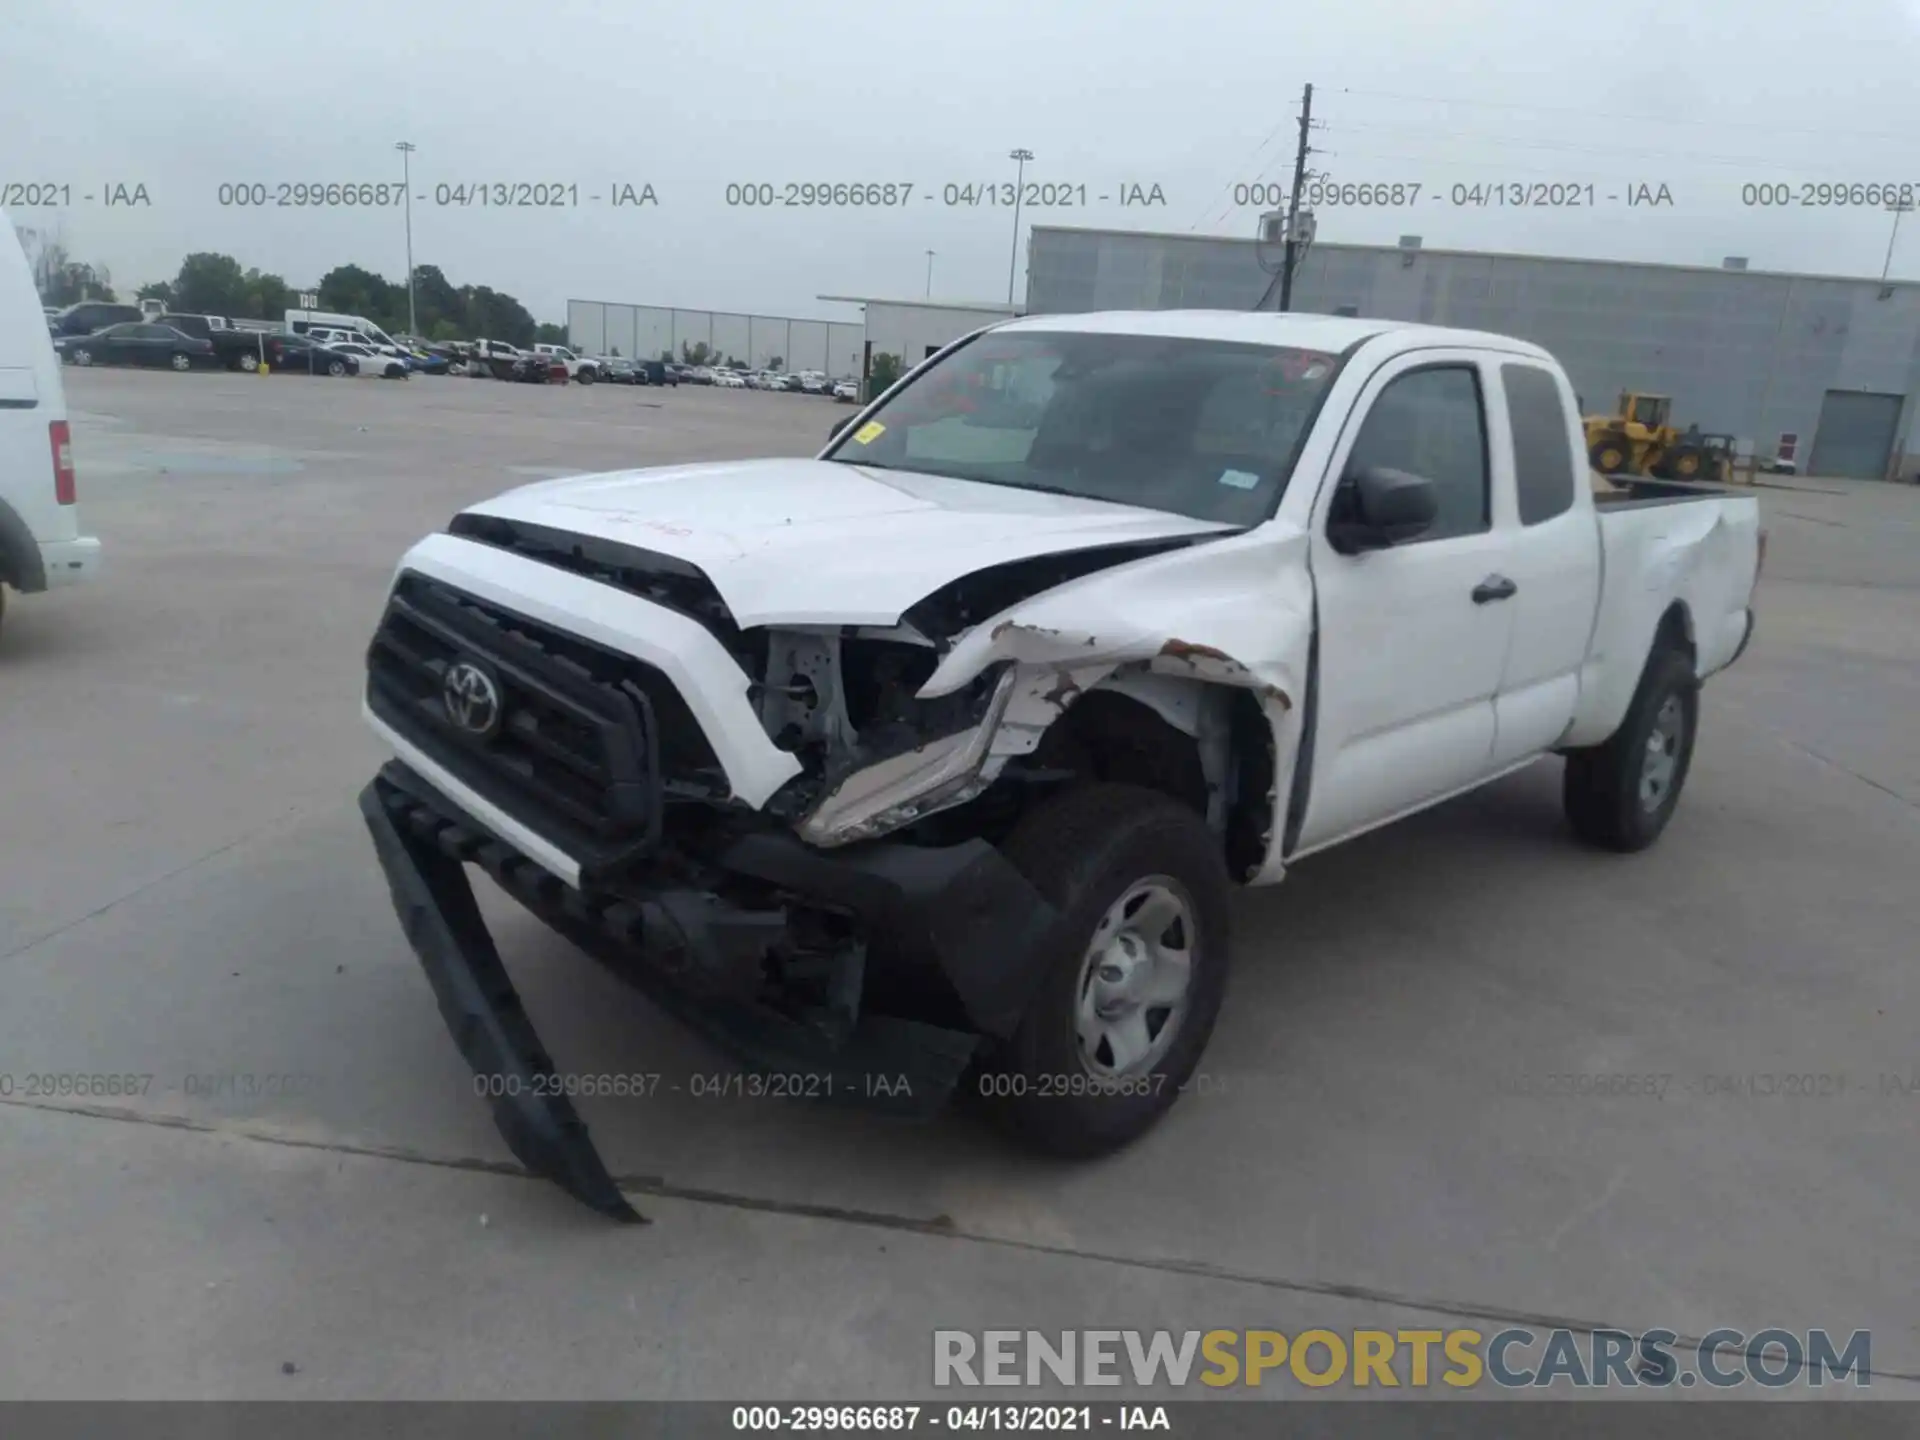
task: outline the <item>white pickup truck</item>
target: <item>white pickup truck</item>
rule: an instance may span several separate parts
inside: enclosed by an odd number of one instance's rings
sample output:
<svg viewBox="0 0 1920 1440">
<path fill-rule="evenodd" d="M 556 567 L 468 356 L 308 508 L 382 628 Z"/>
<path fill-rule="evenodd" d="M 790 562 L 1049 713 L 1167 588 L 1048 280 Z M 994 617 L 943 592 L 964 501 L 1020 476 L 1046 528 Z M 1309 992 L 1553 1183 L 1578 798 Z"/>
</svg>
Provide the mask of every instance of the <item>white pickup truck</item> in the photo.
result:
<svg viewBox="0 0 1920 1440">
<path fill-rule="evenodd" d="M 1496 335 L 1341 317 L 1173 312 L 1021 318 L 967 336 L 843 423 L 817 458 L 701 464 L 538 482 L 472 508 L 405 554 L 369 652 L 365 715 L 395 753 L 361 801 L 408 934 L 515 1153 L 599 1210 L 631 1217 L 522 1011 L 464 877 L 475 862 L 549 923 L 737 1055 L 776 1092 L 928 1109 L 962 1084 L 1022 1137 L 1058 1154 L 1098 1154 L 1148 1130 L 1193 1076 L 1226 991 L 1231 888 L 1279 882 L 1294 861 L 1550 756 L 1564 757 L 1566 816 L 1578 838 L 1622 852 L 1650 845 L 1674 813 L 1696 741 L 1699 685 L 1747 647 L 1763 541 L 1753 497 L 1668 483 L 1602 487 L 1588 471 L 1573 388 L 1548 352 Z"/>
<path fill-rule="evenodd" d="M 565 346 L 543 343 L 532 346 L 533 353 L 559 360 L 566 365 L 570 379 L 579 384 L 591 384 L 600 378 L 600 366 L 597 360 L 580 356 Z"/>
</svg>

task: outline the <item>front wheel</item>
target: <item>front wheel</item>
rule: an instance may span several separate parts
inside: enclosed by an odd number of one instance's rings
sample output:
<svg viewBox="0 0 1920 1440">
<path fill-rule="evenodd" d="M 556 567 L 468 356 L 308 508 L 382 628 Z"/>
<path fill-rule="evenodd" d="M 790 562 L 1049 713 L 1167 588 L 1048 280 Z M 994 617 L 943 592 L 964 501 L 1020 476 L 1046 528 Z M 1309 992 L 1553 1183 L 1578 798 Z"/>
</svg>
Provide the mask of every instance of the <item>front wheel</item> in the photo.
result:
<svg viewBox="0 0 1920 1440">
<path fill-rule="evenodd" d="M 344 377 L 347 373 L 347 367 L 344 361 L 335 359 L 328 364 L 327 373 L 333 377 Z"/>
<path fill-rule="evenodd" d="M 241 371 L 250 373 L 257 372 L 260 364 L 259 358 L 254 352 L 248 351 L 241 354 L 238 358 L 238 365 Z"/>
<path fill-rule="evenodd" d="M 1630 453 L 1624 441 L 1611 437 L 1604 437 L 1591 448 L 1589 457 L 1592 467 L 1605 476 L 1625 472 L 1628 468 Z"/>
<path fill-rule="evenodd" d="M 1664 648 L 1653 653 L 1619 730 L 1602 744 L 1568 753 L 1563 780 L 1563 807 L 1573 830 L 1586 843 L 1621 852 L 1645 850 L 1660 836 L 1675 809 L 1688 774 L 1697 731 L 1699 683 L 1689 658 L 1678 649 Z"/>
<path fill-rule="evenodd" d="M 191 359 L 188 355 L 181 353 L 175 353 L 170 358 L 170 367 L 177 372 L 185 372 L 191 368 Z"/>
<path fill-rule="evenodd" d="M 1040 806 L 1021 821 L 1003 851 L 1058 912 L 1028 1009 L 1014 1037 L 987 1058 L 975 1080 L 989 1114 L 1011 1137 L 1048 1154 L 1084 1158 L 1115 1150 L 1142 1135 L 1169 1109 L 1194 1074 L 1220 1010 L 1228 969 L 1230 884 L 1217 840 L 1196 812 L 1152 790 L 1103 783 L 1070 792 Z"/>
<path fill-rule="evenodd" d="M 91 366 L 94 361 L 90 351 L 85 349 L 77 349 L 72 352 L 73 363 L 83 367 Z"/>
</svg>

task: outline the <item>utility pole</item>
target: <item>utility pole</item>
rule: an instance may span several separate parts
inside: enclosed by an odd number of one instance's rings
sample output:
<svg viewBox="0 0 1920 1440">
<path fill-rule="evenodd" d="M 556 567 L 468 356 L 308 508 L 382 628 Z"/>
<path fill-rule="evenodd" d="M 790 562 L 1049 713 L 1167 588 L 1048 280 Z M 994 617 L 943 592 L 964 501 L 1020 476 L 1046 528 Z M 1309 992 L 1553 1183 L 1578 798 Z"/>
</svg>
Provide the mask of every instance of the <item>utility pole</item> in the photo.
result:
<svg viewBox="0 0 1920 1440">
<path fill-rule="evenodd" d="M 1019 219 L 1024 177 L 1024 164 L 1036 158 L 1032 152 L 1024 148 L 1017 148 L 1009 152 L 1009 156 L 1018 162 L 1014 216 L 1013 244 L 1009 270 L 1008 305 L 1011 310 L 1014 304 L 1015 273 L 1017 268 L 1019 241 Z"/>
<path fill-rule="evenodd" d="M 1301 193 L 1305 183 L 1313 85 L 1309 83 L 1304 87 L 1293 181 L 1288 202 L 1288 215 L 1278 309 L 1282 312 L 1290 311 L 1295 268 L 1299 252 L 1297 236 Z"/>
<path fill-rule="evenodd" d="M 402 140 L 394 147 L 403 154 L 403 202 L 405 213 L 406 239 L 407 287 L 409 306 L 409 334 L 418 337 L 418 332 L 415 299 L 414 268 L 411 248 L 410 185 L 410 155 L 417 147 L 410 142 Z"/>
<path fill-rule="evenodd" d="M 933 268 L 933 262 L 936 252 L 929 248 L 926 252 L 928 262 L 926 286 L 926 296 L 930 299 L 931 291 L 931 280 Z"/>
<path fill-rule="evenodd" d="M 1910 212 L 1916 207 L 1910 202 L 1896 202 L 1887 205 L 1893 216 L 1892 231 L 1881 277 L 1883 283 L 1888 277 L 1901 215 Z"/>
</svg>

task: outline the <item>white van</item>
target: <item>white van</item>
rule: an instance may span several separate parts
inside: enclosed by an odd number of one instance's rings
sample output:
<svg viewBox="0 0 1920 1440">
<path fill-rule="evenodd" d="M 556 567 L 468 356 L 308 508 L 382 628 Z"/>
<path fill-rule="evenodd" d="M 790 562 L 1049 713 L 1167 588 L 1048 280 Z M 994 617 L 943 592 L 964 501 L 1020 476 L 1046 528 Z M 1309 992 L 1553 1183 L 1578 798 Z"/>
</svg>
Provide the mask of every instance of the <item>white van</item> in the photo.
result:
<svg viewBox="0 0 1920 1440">
<path fill-rule="evenodd" d="M 285 312 L 284 327 L 291 333 L 304 336 L 312 334 L 316 329 L 330 329 L 352 334 L 356 343 L 364 344 L 377 351 L 402 358 L 408 351 L 375 323 L 361 316 L 329 312 L 290 309 Z"/>
<path fill-rule="evenodd" d="M 82 535 L 77 514 L 76 477 L 60 368 L 28 263 L 11 222 L 0 213 L 0 218 L 0 379 L 0 612 L 4 611 L 7 587 L 28 594 L 92 578 L 100 565 L 101 541 Z"/>
</svg>

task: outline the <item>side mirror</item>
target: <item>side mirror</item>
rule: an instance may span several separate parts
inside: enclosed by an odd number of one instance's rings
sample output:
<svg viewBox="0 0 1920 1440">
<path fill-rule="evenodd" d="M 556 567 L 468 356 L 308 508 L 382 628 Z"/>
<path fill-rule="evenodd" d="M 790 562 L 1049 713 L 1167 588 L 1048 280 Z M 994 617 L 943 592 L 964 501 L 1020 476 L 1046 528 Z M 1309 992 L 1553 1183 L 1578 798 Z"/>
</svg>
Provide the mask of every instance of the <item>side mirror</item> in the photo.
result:
<svg viewBox="0 0 1920 1440">
<path fill-rule="evenodd" d="M 1387 548 L 1415 538 L 1429 530 L 1437 515 L 1437 496 L 1432 482 L 1425 477 L 1386 467 L 1367 467 L 1347 473 L 1336 488 L 1327 528 L 1329 541 L 1337 551 L 1346 555 Z"/>
<path fill-rule="evenodd" d="M 835 439 L 843 432 L 856 416 L 848 415 L 836 421 L 830 428 L 828 434 L 829 441 Z"/>
</svg>

